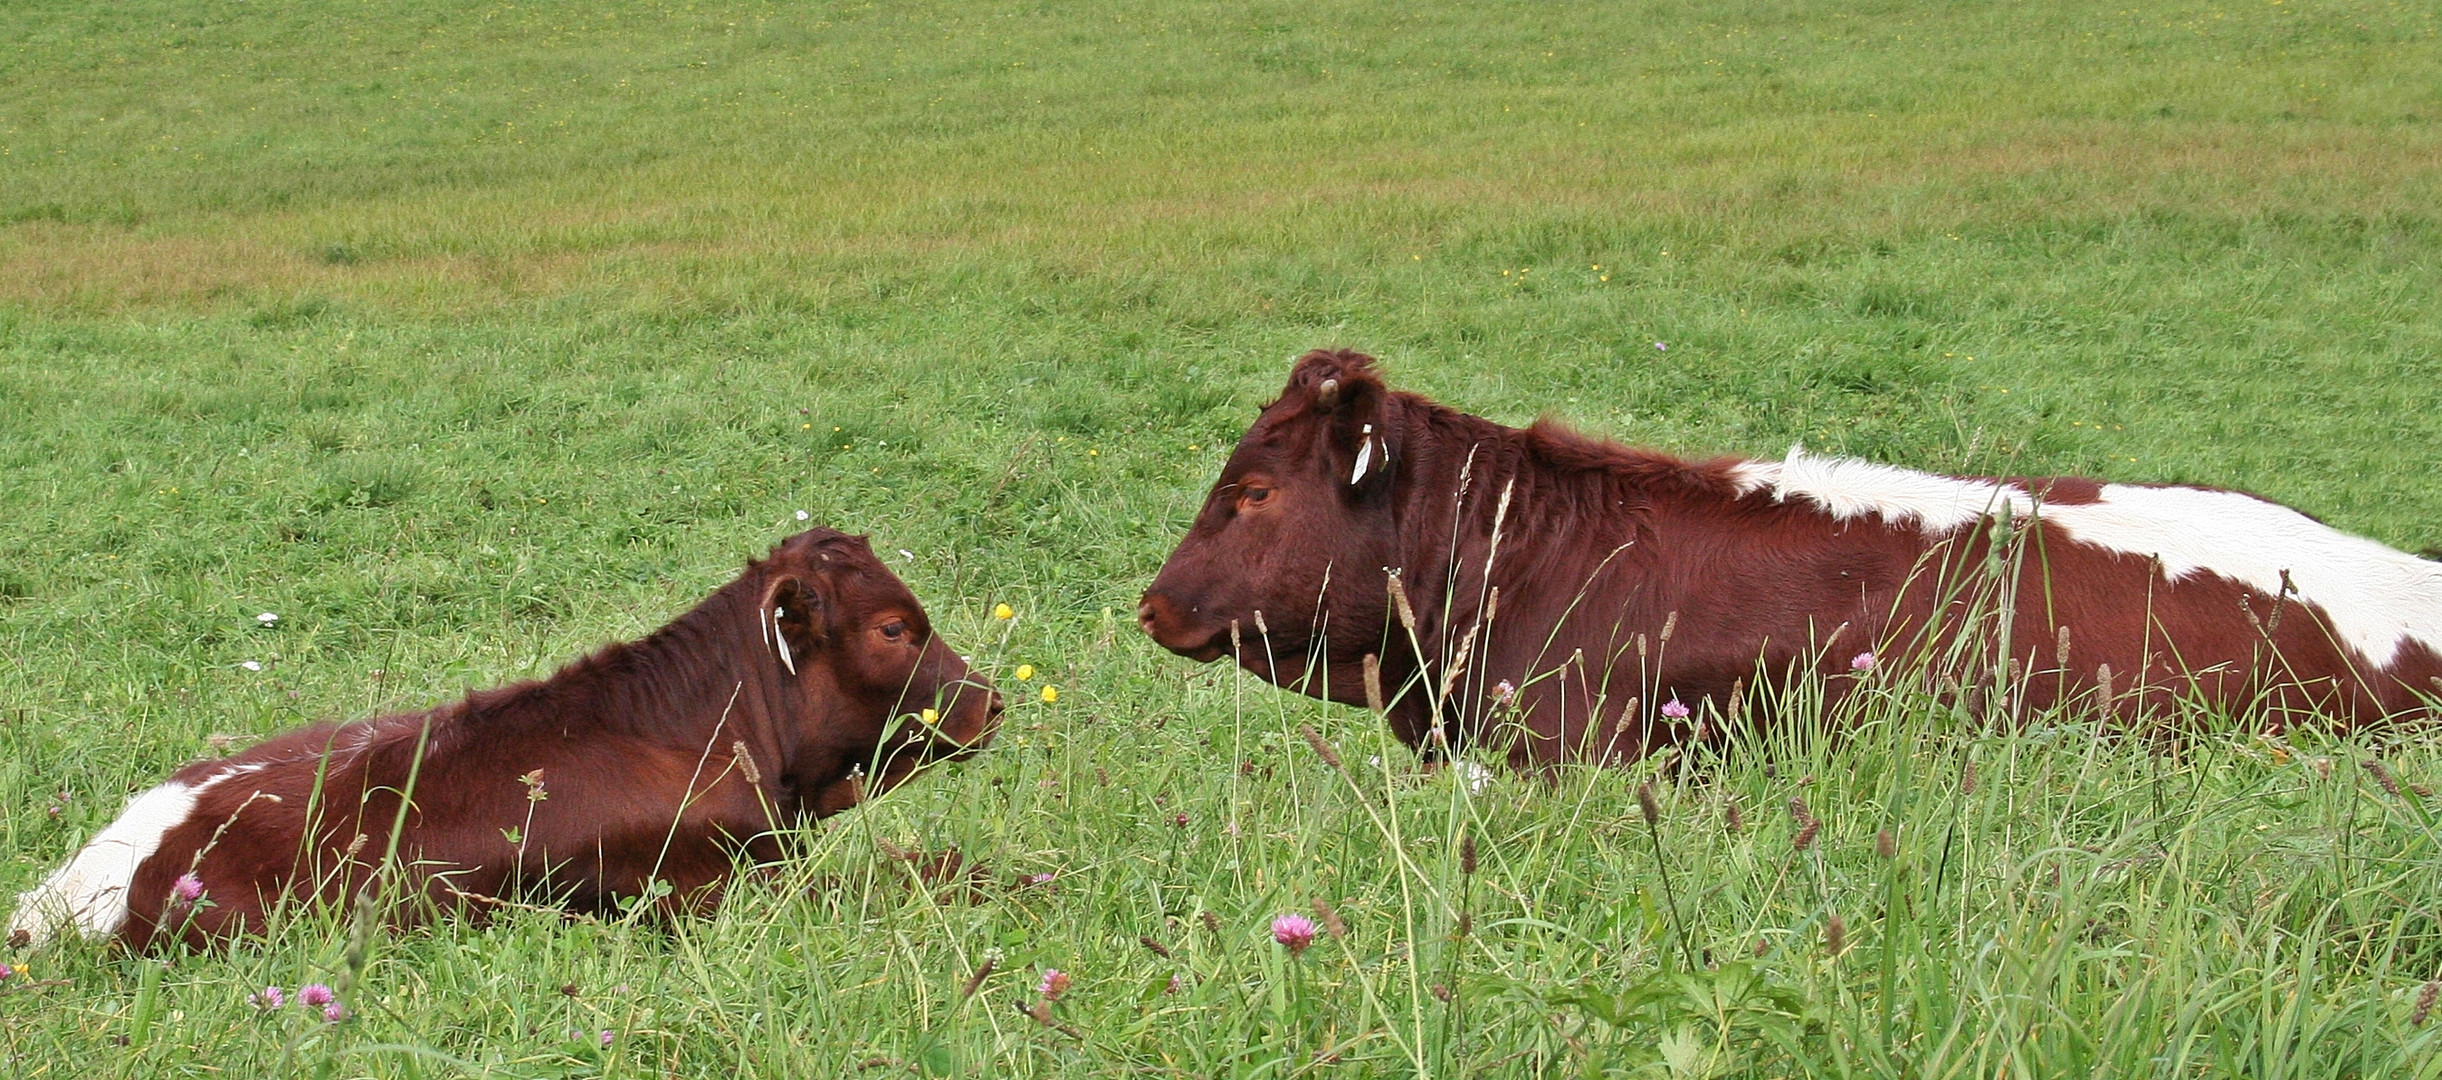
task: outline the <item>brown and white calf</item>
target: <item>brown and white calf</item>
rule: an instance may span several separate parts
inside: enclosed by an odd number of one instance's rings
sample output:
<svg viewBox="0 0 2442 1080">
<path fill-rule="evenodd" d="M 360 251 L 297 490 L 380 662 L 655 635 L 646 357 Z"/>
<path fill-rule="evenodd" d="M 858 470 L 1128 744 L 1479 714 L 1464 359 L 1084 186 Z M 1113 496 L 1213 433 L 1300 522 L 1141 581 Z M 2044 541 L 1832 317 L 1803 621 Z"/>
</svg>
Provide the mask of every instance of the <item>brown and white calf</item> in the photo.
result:
<svg viewBox="0 0 2442 1080">
<path fill-rule="evenodd" d="M 1204 662 L 1227 655 L 1275 684 L 1348 704 L 1365 702 L 1364 659 L 1377 656 L 1395 732 L 1413 747 L 1480 737 L 1495 720 L 1516 719 L 1513 763 L 1638 757 L 1728 712 L 1740 684 L 1770 693 L 1813 671 L 1838 695 L 1875 671 L 1947 669 L 1934 686 L 2017 710 L 2090 704 L 2121 720 L 2165 712 L 2181 701 L 2252 713 L 2274 727 L 2311 713 L 2336 726 L 2431 710 L 2442 679 L 2442 566 L 2327 527 L 2300 513 L 2243 492 L 2062 478 L 1960 478 L 1792 451 L 1785 460 L 1687 460 L 1578 436 L 1547 422 L 1515 430 L 1386 388 L 1366 355 L 1317 351 L 1297 360 L 1286 388 L 1240 440 L 1190 528 L 1142 598 L 1139 622 L 1165 648 Z M 1414 611 L 1411 634 L 1386 574 Z"/>
<path fill-rule="evenodd" d="M 20 944 L 39 944 L 64 928 L 89 939 L 117 937 L 138 950 L 172 938 L 195 944 L 263 928 L 267 912 L 285 903 L 342 901 L 377 883 L 404 790 L 413 792 L 396 844 L 399 892 L 392 923 L 512 897 L 594 911 L 651 891 L 665 908 L 707 904 L 738 858 L 776 859 L 775 829 L 842 811 L 905 780 L 926 762 L 962 755 L 988 744 L 1002 707 L 994 690 L 936 635 L 921 604 L 859 537 L 819 528 L 790 538 L 692 610 L 640 641 L 609 646 L 543 680 L 487 691 L 426 711 L 292 731 L 225 759 L 196 762 L 132 799 L 120 817 L 21 899 L 9 930 Z"/>
</svg>

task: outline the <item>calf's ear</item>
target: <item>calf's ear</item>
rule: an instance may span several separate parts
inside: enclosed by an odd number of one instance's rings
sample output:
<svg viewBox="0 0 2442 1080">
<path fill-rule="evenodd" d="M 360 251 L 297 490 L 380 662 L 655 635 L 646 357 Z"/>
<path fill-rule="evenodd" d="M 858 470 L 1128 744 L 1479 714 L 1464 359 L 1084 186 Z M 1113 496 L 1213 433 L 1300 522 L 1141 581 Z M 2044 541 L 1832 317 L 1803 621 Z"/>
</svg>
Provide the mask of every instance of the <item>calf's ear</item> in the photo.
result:
<svg viewBox="0 0 2442 1080">
<path fill-rule="evenodd" d="M 811 582 L 792 574 L 780 577 L 768 587 L 757 613 L 765 644 L 788 671 L 794 674 L 800 660 L 811 655 L 826 644 L 827 600 Z"/>
</svg>

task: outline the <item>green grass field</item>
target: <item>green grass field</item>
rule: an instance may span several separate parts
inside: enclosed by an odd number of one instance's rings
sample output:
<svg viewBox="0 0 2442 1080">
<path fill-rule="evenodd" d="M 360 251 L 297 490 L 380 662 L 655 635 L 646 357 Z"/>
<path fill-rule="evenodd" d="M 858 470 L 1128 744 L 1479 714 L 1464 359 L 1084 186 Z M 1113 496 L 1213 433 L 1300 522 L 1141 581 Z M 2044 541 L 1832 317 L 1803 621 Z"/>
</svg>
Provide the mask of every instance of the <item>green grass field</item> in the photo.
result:
<svg viewBox="0 0 2442 1080">
<path fill-rule="evenodd" d="M 1684 452 L 1779 454 L 1791 443 L 1929 468 L 2237 485 L 2410 550 L 2442 543 L 2442 8 L 2387 0 L 2016 4 L 1028 3 L 32 3 L 0 8 L 0 890 L 22 890 L 179 762 L 311 720 L 430 704 L 655 628 L 797 526 L 794 513 L 873 536 L 953 639 L 1022 699 L 995 749 L 804 835 L 782 878 L 739 888 L 717 917 L 671 927 L 529 918 L 379 937 L 356 969 L 339 917 L 302 919 L 263 942 L 160 962 L 80 947 L 1 955 L 0 1046 L 9 1076 L 1409 1076 L 2380 1077 L 2442 1074 L 2442 1028 L 2417 1001 L 2442 970 L 2442 850 L 2431 745 L 2217 731 L 2161 756 L 2061 717 L 1991 732 L 1899 690 L 1859 697 L 1834 741 L 1768 732 L 1686 767 L 1524 777 L 1421 774 L 1374 720 L 1159 653 L 1133 629 L 1131 607 L 1242 427 L 1307 347 L 1366 348 L 1400 384 L 1509 423 L 1547 411 L 1595 432 Z M 893 852 L 955 845 L 990 879 L 943 904 Z M 345 1022 L 250 1008 L 250 990 L 340 983 Z M 1322 899 L 1347 927 L 1292 961 L 1265 927 Z M 1049 967 L 1075 980 L 1042 1022 L 1021 1013 Z M 1633 791 L 1657 774 L 1662 821 L 1648 834 Z M 1319 728 L 1350 767 L 1335 773 L 1298 726 Z M 1792 797 L 1822 824 L 1798 852 Z"/>
</svg>

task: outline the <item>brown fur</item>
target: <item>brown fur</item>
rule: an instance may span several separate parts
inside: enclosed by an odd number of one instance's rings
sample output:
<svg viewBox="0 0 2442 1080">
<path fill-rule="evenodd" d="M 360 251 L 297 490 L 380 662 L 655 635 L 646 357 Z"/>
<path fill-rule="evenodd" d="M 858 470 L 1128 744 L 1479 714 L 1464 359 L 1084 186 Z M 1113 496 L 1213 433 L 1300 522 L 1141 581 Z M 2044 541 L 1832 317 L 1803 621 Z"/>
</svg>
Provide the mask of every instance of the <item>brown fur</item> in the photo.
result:
<svg viewBox="0 0 2442 1080">
<path fill-rule="evenodd" d="M 432 910 L 486 909 L 498 901 L 556 903 L 577 911 L 603 911 L 666 881 L 665 909 L 700 908 L 713 902 L 736 857 L 777 858 L 771 830 L 838 812 L 907 780 L 924 762 L 967 754 L 989 743 L 1001 708 L 996 693 L 934 634 L 917 599 L 872 553 L 865 539 L 821 528 L 789 539 L 695 608 L 640 641 L 609 646 L 545 679 L 482 692 L 431 710 L 289 732 L 229 758 L 190 764 L 172 778 L 194 786 L 217 780 L 137 871 L 129 896 L 162 899 L 190 867 L 202 880 L 208 905 L 135 902 L 120 937 L 139 950 L 170 936 L 193 944 L 260 929 L 269 910 L 290 901 L 342 902 L 375 883 L 411 772 L 414 796 L 397 843 L 406 899 L 386 912 L 392 924 L 413 923 Z M 776 606 L 797 666 L 792 675 L 757 625 Z M 937 707 L 937 728 L 907 714 Z M 889 623 L 900 624 L 900 641 L 883 636 Z"/>
<path fill-rule="evenodd" d="M 1235 623 L 1239 664 L 1276 684 L 1348 704 L 1366 704 L 1362 662 L 1377 655 L 1395 733 L 1430 754 L 1515 718 L 1507 753 L 1515 764 L 1633 758 L 1727 722 L 1736 688 L 1750 718 L 1767 712 L 1773 695 L 1811 672 L 1838 698 L 1858 683 L 1850 659 L 1873 649 L 1878 672 L 1915 671 L 1938 691 L 2014 712 L 2082 702 L 2122 719 L 2164 713 L 2177 701 L 2257 711 L 2275 728 L 2293 714 L 2320 713 L 2341 726 L 2421 710 L 2442 657 L 2412 641 L 2380 672 L 2337 644 L 2321 611 L 2292 597 L 2280 602 L 2210 573 L 2170 582 L 2150 561 L 2071 541 L 2052 524 L 2025 531 L 1998 553 L 2012 570 L 1986 572 L 1993 537 L 1981 526 L 1937 536 L 1870 518 L 1841 521 L 1804 503 L 1737 491 L 1733 459 L 1690 461 L 1581 436 L 1548 422 L 1513 429 L 1386 388 L 1364 354 L 1317 351 L 1298 360 L 1285 389 L 1241 439 L 1195 521 L 1141 600 L 1140 623 L 1164 647 L 1204 662 L 1230 654 Z M 2083 477 L 2002 480 L 2062 506 L 2097 501 L 2101 485 Z M 1386 571 L 1397 572 L 1417 620 L 1412 640 L 1386 588 Z M 1377 440 L 1366 476 L 1350 483 L 1369 423 Z M 2006 583 L 2017 591 L 2005 639 L 1999 613 Z M 1695 714 L 1675 724 L 1658 711 L 1675 698 Z M 2098 667 L 2116 672 L 2111 696 L 2100 692 Z"/>
</svg>

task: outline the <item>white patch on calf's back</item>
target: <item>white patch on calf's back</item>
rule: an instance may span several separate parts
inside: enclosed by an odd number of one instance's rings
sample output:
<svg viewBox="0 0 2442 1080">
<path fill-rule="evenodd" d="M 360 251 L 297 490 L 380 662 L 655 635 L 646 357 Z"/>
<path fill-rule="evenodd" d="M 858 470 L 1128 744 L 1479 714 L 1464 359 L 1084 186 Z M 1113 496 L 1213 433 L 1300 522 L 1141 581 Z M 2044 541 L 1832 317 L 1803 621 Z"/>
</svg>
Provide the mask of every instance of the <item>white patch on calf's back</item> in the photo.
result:
<svg viewBox="0 0 2442 1080">
<path fill-rule="evenodd" d="M 46 943 L 63 924 L 90 941 L 116 934 L 130 913 L 128 892 L 138 868 L 155 853 L 167 832 L 188 820 L 203 789 L 170 782 L 133 796 L 117 819 L 32 890 L 22 894 L 9 926 L 9 937 L 24 933 L 33 945 Z"/>
<path fill-rule="evenodd" d="M 1913 524 L 1927 534 L 1945 533 L 1975 523 L 2007 506 L 2013 517 L 2039 516 L 2075 541 L 2123 554 L 2159 559 L 2166 578 L 2175 582 L 2199 572 L 2210 572 L 2272 597 L 2281 594 L 2286 570 L 2295 596 L 2323 610 L 2339 639 L 2378 669 L 2392 665 L 2407 638 L 2442 653 L 2442 565 L 2331 528 L 2289 508 L 2243 493 L 2195 488 L 2105 484 L 2094 504 L 2038 504 L 2026 490 L 1985 480 L 1952 478 L 1851 459 L 1809 457 L 1796 447 L 1782 462 L 1748 461 L 1732 467 L 1731 479 L 1740 495 L 1768 492 L 1778 502 L 1799 496 L 1840 521 L 1871 515 L 1893 525 Z"/>
</svg>

